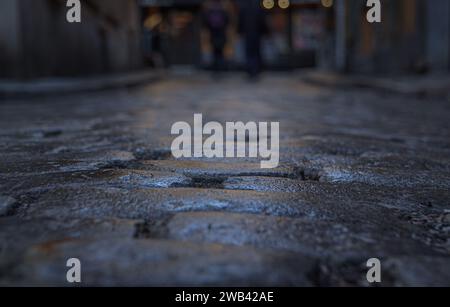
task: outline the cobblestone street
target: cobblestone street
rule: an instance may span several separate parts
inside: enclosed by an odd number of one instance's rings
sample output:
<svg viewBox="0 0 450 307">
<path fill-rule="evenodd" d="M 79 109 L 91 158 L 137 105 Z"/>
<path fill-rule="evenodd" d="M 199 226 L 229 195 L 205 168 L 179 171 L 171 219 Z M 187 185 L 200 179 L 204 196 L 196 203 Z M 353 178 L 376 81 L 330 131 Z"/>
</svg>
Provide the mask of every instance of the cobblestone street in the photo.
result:
<svg viewBox="0 0 450 307">
<path fill-rule="evenodd" d="M 81 259 L 83 285 L 200 286 L 368 286 L 366 261 L 378 257 L 382 262 L 383 286 L 450 286 L 450 104 L 447 98 L 410 96 L 359 88 L 336 88 L 304 83 L 298 74 L 268 74 L 258 83 L 247 82 L 243 76 L 233 73 L 215 82 L 208 74 L 196 73 L 192 75 L 175 75 L 139 87 L 64 95 L 2 100 L 0 106 L 0 285 L 66 285 L 67 259 Z M 260 159 L 173 159 L 170 148 L 174 137 L 170 135 L 172 123 L 179 121 L 192 123 L 194 113 L 202 113 L 205 121 L 280 122 L 280 166 L 274 169 L 260 169 Z"/>
</svg>

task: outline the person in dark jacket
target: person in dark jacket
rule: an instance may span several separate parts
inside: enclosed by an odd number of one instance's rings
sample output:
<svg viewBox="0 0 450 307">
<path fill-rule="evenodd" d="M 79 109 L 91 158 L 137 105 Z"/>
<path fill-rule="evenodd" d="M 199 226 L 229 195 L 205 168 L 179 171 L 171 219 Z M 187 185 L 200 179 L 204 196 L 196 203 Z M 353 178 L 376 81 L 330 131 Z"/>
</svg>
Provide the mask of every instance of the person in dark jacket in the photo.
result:
<svg viewBox="0 0 450 307">
<path fill-rule="evenodd" d="M 261 48 L 261 42 L 264 35 L 267 31 L 267 27 L 264 13 L 259 0 L 247 0 L 241 2 L 239 24 L 239 32 L 244 37 L 245 41 L 246 69 L 250 78 L 256 78 L 262 70 Z"/>
<path fill-rule="evenodd" d="M 210 41 L 213 51 L 213 70 L 218 71 L 223 70 L 225 65 L 224 52 L 225 47 L 227 42 L 227 31 L 230 19 L 228 13 L 220 0 L 211 0 L 208 4 L 206 9 L 204 13 L 204 23 L 206 27 L 209 31 L 210 37 Z"/>
</svg>

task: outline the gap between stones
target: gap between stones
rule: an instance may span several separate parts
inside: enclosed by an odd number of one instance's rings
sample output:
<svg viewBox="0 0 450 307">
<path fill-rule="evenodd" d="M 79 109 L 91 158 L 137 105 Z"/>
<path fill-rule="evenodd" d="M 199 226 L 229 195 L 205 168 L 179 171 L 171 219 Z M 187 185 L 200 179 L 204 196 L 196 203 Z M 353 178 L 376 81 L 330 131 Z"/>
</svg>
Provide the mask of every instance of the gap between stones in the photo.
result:
<svg viewBox="0 0 450 307">
<path fill-rule="evenodd" d="M 148 221 L 138 222 L 133 226 L 135 227 L 134 231 L 133 238 L 138 240 L 153 239 L 168 239 L 168 234 L 167 225 L 173 217 L 175 215 L 171 214 L 170 216 L 162 217 L 161 219 L 154 221 Z"/>
<path fill-rule="evenodd" d="M 225 183 L 229 178 L 250 177 L 260 178 L 264 177 L 269 178 L 283 178 L 304 181 L 320 181 L 321 178 L 319 170 L 296 166 L 291 172 L 284 173 L 284 172 L 276 173 L 278 172 L 242 172 L 238 174 L 201 174 L 195 175 L 180 171 L 173 171 L 171 172 L 181 174 L 189 178 L 190 182 L 185 184 L 175 183 L 166 188 L 187 188 L 210 189 L 225 189 Z M 171 150 L 162 148 L 164 149 L 146 150 L 148 149 L 139 149 L 132 151 L 136 159 L 129 161 L 109 161 L 99 167 L 99 169 L 111 169 L 109 170 L 120 169 L 124 170 L 129 169 L 142 169 L 143 166 L 142 161 L 151 161 L 172 160 Z"/>
<path fill-rule="evenodd" d="M 210 189 L 225 189 L 225 182 L 232 178 L 248 177 L 263 178 L 281 178 L 292 179 L 302 181 L 320 181 L 320 176 L 318 172 L 314 172 L 302 170 L 302 171 L 295 175 L 271 174 L 270 175 L 264 174 L 254 174 L 250 173 L 246 174 L 217 176 L 210 176 L 206 175 L 200 176 L 184 175 L 192 180 L 189 184 L 175 184 L 170 187 L 175 188 L 187 188 Z"/>
<path fill-rule="evenodd" d="M 314 169 L 302 168 L 295 167 L 291 173 L 273 173 L 269 172 L 265 173 L 248 171 L 250 172 L 242 172 L 238 174 L 196 174 L 191 174 L 187 172 L 179 171 L 170 171 L 170 172 L 184 175 L 191 180 L 188 184 L 175 183 L 167 188 L 188 188 L 211 189 L 225 189 L 225 182 L 229 179 L 243 177 L 268 178 L 282 178 L 303 181 L 320 181 L 321 177 L 319 171 Z M 132 161 L 109 163 L 99 169 L 108 169 L 112 170 L 116 169 L 120 169 L 124 170 L 129 169 L 142 169 L 142 164 L 139 162 L 144 160 L 136 160 Z"/>
</svg>

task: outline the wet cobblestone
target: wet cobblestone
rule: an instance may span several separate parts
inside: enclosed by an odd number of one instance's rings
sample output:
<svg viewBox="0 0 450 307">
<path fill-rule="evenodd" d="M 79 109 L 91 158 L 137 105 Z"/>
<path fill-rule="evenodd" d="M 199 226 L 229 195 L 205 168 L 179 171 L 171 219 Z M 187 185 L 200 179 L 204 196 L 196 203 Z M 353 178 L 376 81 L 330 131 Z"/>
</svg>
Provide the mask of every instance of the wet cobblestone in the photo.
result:
<svg viewBox="0 0 450 307">
<path fill-rule="evenodd" d="M 238 74 L 216 82 L 199 74 L 189 78 L 173 77 L 135 89 L 2 101 L 0 108 L 0 285 L 66 285 L 66 260 L 76 256 L 83 262 L 83 284 L 88 285 L 238 285 L 367 286 L 365 261 L 374 257 L 382 259 L 385 285 L 450 285 L 450 122 L 449 102 L 440 98 L 421 99 L 360 89 L 342 90 L 307 85 L 294 75 L 275 75 L 264 77 L 260 83 L 246 83 Z M 264 171 L 255 159 L 174 159 L 170 153 L 170 126 L 177 121 L 192 121 L 194 113 L 202 113 L 205 121 L 280 121 L 280 167 Z"/>
</svg>

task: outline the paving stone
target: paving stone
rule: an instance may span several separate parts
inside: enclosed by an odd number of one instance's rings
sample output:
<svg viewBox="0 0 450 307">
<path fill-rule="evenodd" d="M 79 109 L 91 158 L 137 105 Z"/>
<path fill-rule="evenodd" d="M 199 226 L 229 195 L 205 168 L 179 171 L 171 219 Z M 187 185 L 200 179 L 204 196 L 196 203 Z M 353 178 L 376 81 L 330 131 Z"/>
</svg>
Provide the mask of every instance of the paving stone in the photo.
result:
<svg viewBox="0 0 450 307">
<path fill-rule="evenodd" d="M 81 261 L 83 273 L 82 278 L 84 286 L 209 286 L 213 285 L 230 286 L 241 286 L 288 285 L 307 286 L 312 285 L 307 275 L 314 267 L 314 260 L 300 254 L 261 251 L 249 248 L 232 247 L 215 244 L 199 244 L 158 240 L 109 239 L 101 240 L 66 240 L 35 245 L 29 249 L 23 258 L 23 263 L 12 271 L 10 276 L 0 278 L 0 284 L 31 285 L 67 285 L 66 278 L 67 267 L 65 266 L 67 259 L 77 257 Z M 267 267 L 271 267 L 271 273 L 267 274 Z"/>
<path fill-rule="evenodd" d="M 281 193 L 273 195 L 269 193 L 250 191 L 238 191 L 214 189 L 184 188 L 154 189 L 139 189 L 131 190 L 119 188 L 105 187 L 88 188 L 84 187 L 68 187 L 66 188 L 57 188 L 42 192 L 35 196 L 39 200 L 18 212 L 21 216 L 30 217 L 52 216 L 81 217 L 95 217 L 110 216 L 120 218 L 148 218 L 163 212 L 210 211 L 244 212 L 249 213 L 286 216 L 302 216 L 307 215 L 313 218 L 320 218 L 323 214 L 314 207 L 314 203 L 306 197 Z"/>
<path fill-rule="evenodd" d="M 347 257 L 365 255 L 367 259 L 375 257 L 381 258 L 388 255 L 417 254 L 423 253 L 425 244 L 414 240 L 411 235 L 411 227 L 403 227 L 399 224 L 389 229 L 370 220 L 357 224 L 346 221 L 330 223 L 325 221 L 313 221 L 307 218 L 293 218 L 227 213 L 193 212 L 189 213 L 179 213 L 160 221 L 144 224 L 141 233 L 143 237 L 161 238 L 197 242 L 206 242 L 263 248 L 271 250 L 286 250 L 299 252 L 320 258 L 334 258 L 339 259 Z M 439 256 L 439 251 L 433 253 Z"/>
<path fill-rule="evenodd" d="M 240 163 L 235 161 L 231 163 L 209 162 L 195 160 L 173 161 L 164 160 L 162 161 L 147 161 L 146 166 L 166 171 L 172 171 L 184 174 L 191 177 L 207 177 L 205 178 L 215 177 L 224 178 L 236 176 L 256 176 L 279 177 L 296 177 L 297 175 L 295 167 L 291 165 L 282 165 L 274 169 L 262 169 L 259 163 Z"/>
<path fill-rule="evenodd" d="M 132 89 L 4 101 L 0 105 L 0 196 L 0 212 L 5 212 L 0 219 L 0 285 L 65 285 L 66 258 L 79 256 L 83 262 L 86 285 L 264 285 L 366 286 L 367 257 L 380 257 L 383 262 L 384 285 L 449 285 L 448 260 L 450 253 L 450 171 L 449 110 L 447 101 L 433 98 L 419 99 L 359 89 L 340 89 L 310 86 L 289 75 L 266 76 L 258 83 L 246 83 L 236 76 L 212 83 L 208 76 L 194 75 L 189 78 L 171 77 L 164 81 Z M 174 159 L 171 153 L 171 125 L 177 121 L 193 122 L 193 113 L 202 113 L 205 122 L 254 121 L 280 122 L 280 167 L 269 170 L 260 169 L 260 159 Z"/>
<path fill-rule="evenodd" d="M 307 188 L 302 180 L 296 179 L 283 178 L 265 177 L 231 177 L 223 182 L 223 188 L 231 190 L 246 190 L 261 191 L 284 192 L 299 192 L 307 190 Z"/>
<path fill-rule="evenodd" d="M 450 286 L 450 271 L 442 268 L 449 267 L 450 265 L 450 261 L 448 257 L 429 257 L 419 256 L 414 256 L 394 257 L 388 259 L 385 264 L 387 270 L 395 281 L 395 286 L 412 287 L 435 287 Z"/>
<path fill-rule="evenodd" d="M 105 151 L 107 152 L 83 153 L 76 157 L 75 158 L 72 154 L 70 159 L 43 159 L 39 157 L 23 159 L 12 159 L 12 161 L 6 161 L 1 171 L 0 175 L 5 177 L 25 175 L 40 175 L 45 174 L 49 175 L 57 173 L 67 173 L 85 171 L 93 171 L 104 168 L 122 166 L 132 162 L 135 158 L 133 153 L 124 151 Z"/>
<path fill-rule="evenodd" d="M 51 189 L 67 187 L 81 187 L 87 184 L 91 186 L 126 188 L 134 189 L 143 188 L 165 188 L 181 186 L 190 186 L 193 180 L 181 174 L 167 172 L 125 169 L 113 169 L 109 168 L 97 170 L 57 173 L 51 175 L 45 174 L 24 175 L 5 178 L 0 178 L 0 183 L 6 191 L 7 190 L 16 195 L 20 195 L 24 193 L 30 193 L 42 190 L 47 191 Z"/>
<path fill-rule="evenodd" d="M 426 186 L 440 188 L 447 188 L 450 184 L 450 174 L 441 173 L 437 173 L 433 171 L 394 171 L 389 168 L 347 168 L 331 167 L 329 168 L 325 168 L 319 173 L 320 180 L 324 181 L 337 183 L 338 182 L 347 183 L 356 182 L 365 183 L 373 185 L 379 185 L 403 187 L 422 187 Z"/>
<path fill-rule="evenodd" d="M 312 224 L 321 222 L 344 225 L 348 228 L 361 230 L 361 225 L 374 230 L 377 236 L 385 236 L 388 232 L 397 237 L 408 238 L 413 236 L 418 243 L 423 243 L 433 247 L 428 250 L 446 250 L 446 242 L 432 231 L 428 231 L 422 224 L 415 224 L 411 214 L 422 216 L 442 212 L 440 209 L 430 208 L 417 204 L 417 207 L 405 200 L 391 200 L 392 204 L 385 203 L 392 198 L 392 194 L 381 195 L 375 194 L 369 201 L 365 193 L 361 194 L 361 188 L 350 186 L 342 193 L 340 186 L 330 186 L 325 190 L 323 184 L 315 183 L 304 193 L 285 193 L 186 188 L 131 190 L 104 188 L 68 188 L 52 190 L 41 195 L 36 203 L 20 209 L 17 215 L 28 218 L 39 218 L 56 216 L 70 218 L 94 218 L 111 217 L 131 219 L 142 219 L 154 221 L 173 213 L 186 212 L 211 212 L 216 214 L 220 212 L 243 213 L 272 216 L 306 218 Z"/>
<path fill-rule="evenodd" d="M 441 269 L 449 266 L 449 261 L 448 257 L 433 257 L 418 255 L 414 256 L 395 256 L 388 258 L 382 258 L 382 268 L 381 272 L 382 282 L 383 286 L 400 287 L 424 287 L 449 286 L 449 271 Z M 353 286 L 366 287 L 371 286 L 367 281 L 365 277 L 367 272 L 366 259 L 360 258 L 349 258 L 336 262 L 323 262 L 316 267 L 316 271 L 312 273 L 314 283 L 326 286 L 333 286 L 346 287 Z"/>
<path fill-rule="evenodd" d="M 107 237 L 120 238 L 118 237 L 129 238 L 134 237 L 136 230 L 136 225 L 141 222 L 137 220 L 105 219 L 81 219 L 73 218 L 69 219 L 65 218 L 58 219 L 54 218 L 28 219 L 22 219 L 14 217 L 3 218 L 0 222 L 0 249 L 1 259 L 10 258 L 18 253 L 22 252 L 34 244 L 71 239 L 82 239 Z"/>
</svg>

